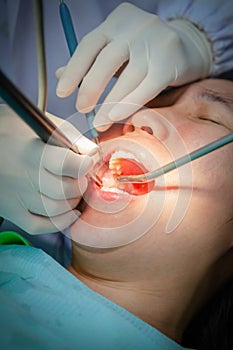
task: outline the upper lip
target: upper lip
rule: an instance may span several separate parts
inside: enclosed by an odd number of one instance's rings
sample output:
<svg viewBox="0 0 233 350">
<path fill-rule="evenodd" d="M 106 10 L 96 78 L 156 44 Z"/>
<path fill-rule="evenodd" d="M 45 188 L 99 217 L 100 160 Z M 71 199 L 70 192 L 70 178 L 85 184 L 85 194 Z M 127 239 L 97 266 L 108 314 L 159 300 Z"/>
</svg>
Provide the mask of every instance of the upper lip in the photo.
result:
<svg viewBox="0 0 233 350">
<path fill-rule="evenodd" d="M 124 151 L 132 154 L 148 171 L 152 171 L 154 168 L 153 164 L 157 163 L 156 162 L 155 156 L 145 147 L 143 146 L 139 143 L 134 140 L 128 139 L 123 137 L 119 137 L 119 138 L 112 139 L 105 141 L 101 144 L 104 156 L 104 160 L 109 156 L 115 152 L 119 150 L 120 151 Z"/>
</svg>

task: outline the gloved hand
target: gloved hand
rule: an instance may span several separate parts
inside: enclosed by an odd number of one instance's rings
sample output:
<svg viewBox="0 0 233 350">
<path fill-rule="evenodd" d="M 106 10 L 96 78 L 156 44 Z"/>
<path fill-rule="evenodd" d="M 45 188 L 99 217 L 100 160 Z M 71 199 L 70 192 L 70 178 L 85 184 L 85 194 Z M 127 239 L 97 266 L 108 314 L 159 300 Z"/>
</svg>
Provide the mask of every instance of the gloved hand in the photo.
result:
<svg viewBox="0 0 233 350">
<path fill-rule="evenodd" d="M 92 166 L 93 160 L 88 154 L 94 154 L 97 149 L 96 144 L 82 136 L 70 123 L 54 116 L 49 115 L 53 122 L 63 130 L 72 142 L 76 144 L 82 154 L 81 156 L 67 149 L 43 143 L 37 136 L 10 108 L 5 105 L 0 105 L 0 180 L 0 216 L 11 221 L 27 232 L 33 234 L 47 233 L 62 230 L 78 219 L 79 212 L 75 210 L 87 186 L 87 179 L 85 176 Z"/>
<path fill-rule="evenodd" d="M 57 87 L 57 95 L 62 98 L 72 94 L 83 78 L 78 94 L 76 108 L 83 112 L 90 111 L 97 102 L 109 81 L 122 65 L 128 61 L 127 66 L 120 75 L 116 83 L 104 101 L 112 104 L 107 105 L 103 104 L 98 111 L 93 125 L 100 131 L 106 130 L 114 121 L 121 120 L 134 112 L 168 86 L 176 86 L 208 76 L 212 62 L 211 46 L 205 35 L 190 22 L 182 19 L 165 22 L 155 15 L 146 12 L 128 3 L 123 3 L 114 10 L 102 24 L 83 38 L 65 69 L 60 69 L 57 73 L 59 80 Z"/>
</svg>

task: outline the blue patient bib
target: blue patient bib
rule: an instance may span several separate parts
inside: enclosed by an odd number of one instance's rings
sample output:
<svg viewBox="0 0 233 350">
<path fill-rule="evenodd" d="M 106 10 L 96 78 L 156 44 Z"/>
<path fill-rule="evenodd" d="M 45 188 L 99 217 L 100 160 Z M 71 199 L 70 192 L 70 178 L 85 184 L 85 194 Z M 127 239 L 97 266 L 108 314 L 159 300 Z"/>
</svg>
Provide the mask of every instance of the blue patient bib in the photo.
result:
<svg viewBox="0 0 233 350">
<path fill-rule="evenodd" d="M 13 350 L 27 349 L 34 350 L 85 349 L 117 350 L 124 349 L 145 350 L 149 349 L 164 350 L 182 350 L 182 347 L 149 325 L 114 303 L 91 290 L 52 258 L 41 250 L 30 246 L 2 245 L 0 249 L 0 343 L 2 349 Z"/>
</svg>

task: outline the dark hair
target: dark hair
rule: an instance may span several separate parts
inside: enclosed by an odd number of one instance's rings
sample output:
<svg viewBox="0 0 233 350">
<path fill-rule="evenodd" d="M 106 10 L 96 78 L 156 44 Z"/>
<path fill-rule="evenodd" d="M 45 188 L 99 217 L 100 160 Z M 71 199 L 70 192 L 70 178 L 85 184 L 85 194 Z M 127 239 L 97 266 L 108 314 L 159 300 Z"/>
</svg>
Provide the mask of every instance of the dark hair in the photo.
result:
<svg viewBox="0 0 233 350">
<path fill-rule="evenodd" d="M 231 70 L 220 74 L 217 78 L 229 80 L 233 81 L 233 69 Z"/>
<path fill-rule="evenodd" d="M 233 350 L 233 277 L 223 285 L 214 295 L 189 324 L 184 333 L 182 345 L 188 347 L 199 350 Z"/>
</svg>

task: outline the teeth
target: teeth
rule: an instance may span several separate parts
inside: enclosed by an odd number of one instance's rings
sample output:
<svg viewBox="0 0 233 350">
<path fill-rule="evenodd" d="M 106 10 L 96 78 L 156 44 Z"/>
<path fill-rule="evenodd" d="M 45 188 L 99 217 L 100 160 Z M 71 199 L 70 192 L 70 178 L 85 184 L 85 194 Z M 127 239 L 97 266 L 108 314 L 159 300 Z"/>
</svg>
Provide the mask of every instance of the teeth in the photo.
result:
<svg viewBox="0 0 233 350">
<path fill-rule="evenodd" d="M 119 159 L 115 158 L 117 159 L 110 159 L 109 165 L 109 169 L 110 169 L 112 174 L 115 175 L 115 174 L 120 175 L 122 171 L 121 172 L 121 167 Z"/>
<path fill-rule="evenodd" d="M 120 158 L 124 158 L 133 159 L 136 161 L 138 161 L 136 157 L 132 154 L 128 152 L 122 151 L 115 151 L 117 152 L 113 153 L 109 161 L 109 169 L 111 170 L 112 174 L 117 175 L 121 175 L 122 171 L 121 165 L 119 159 Z"/>
<path fill-rule="evenodd" d="M 101 191 L 110 192 L 117 193 L 128 194 L 128 193 L 124 191 L 117 188 L 112 188 L 103 186 L 101 189 Z"/>
<path fill-rule="evenodd" d="M 119 168 L 120 164 L 119 158 L 112 160 L 109 161 L 109 167 L 110 169 L 114 168 L 114 169 L 118 166 Z"/>
<path fill-rule="evenodd" d="M 134 155 L 128 152 L 120 151 L 116 151 L 116 152 L 112 154 L 110 161 L 110 162 L 115 159 L 120 158 L 128 158 L 133 159 L 137 161 L 138 161 Z"/>
<path fill-rule="evenodd" d="M 114 163 L 110 165 L 109 168 L 110 169 L 112 174 L 115 175 L 121 175 L 122 171 L 122 166 L 121 168 L 120 164 Z"/>
<path fill-rule="evenodd" d="M 114 166 L 115 167 L 120 166 L 120 162 L 119 159 L 121 158 L 116 158 L 118 159 L 111 160 L 109 164 L 110 167 Z"/>
</svg>

